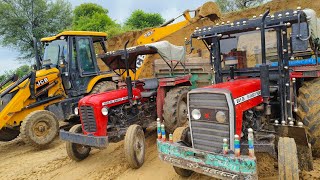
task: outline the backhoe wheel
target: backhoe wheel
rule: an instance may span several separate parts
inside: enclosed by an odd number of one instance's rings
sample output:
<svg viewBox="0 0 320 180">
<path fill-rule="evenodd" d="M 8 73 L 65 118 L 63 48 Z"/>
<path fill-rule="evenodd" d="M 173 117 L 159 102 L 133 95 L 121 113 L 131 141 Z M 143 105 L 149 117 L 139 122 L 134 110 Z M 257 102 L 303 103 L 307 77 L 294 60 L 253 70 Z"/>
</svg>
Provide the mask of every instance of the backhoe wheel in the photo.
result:
<svg viewBox="0 0 320 180">
<path fill-rule="evenodd" d="M 187 120 L 187 92 L 188 94 L 190 88 L 185 86 L 181 86 L 183 87 L 176 87 L 168 91 L 164 100 L 163 112 L 164 124 L 168 133 L 172 133 L 177 127 L 183 126 L 186 124 Z"/>
<path fill-rule="evenodd" d="M 307 128 L 307 133 L 309 137 L 310 142 L 312 146 L 313 156 L 318 157 L 320 157 L 320 118 L 319 120 L 320 114 L 320 90 L 319 92 L 320 86 L 320 78 L 319 78 L 312 80 L 303 82 L 302 86 L 299 90 L 299 95 L 297 99 L 298 105 L 298 109 L 297 114 Z"/>
<path fill-rule="evenodd" d="M 145 156 L 145 138 L 143 130 L 141 126 L 137 125 L 131 125 L 127 130 L 125 138 L 124 146 L 125 156 L 131 168 L 136 169 L 140 168 L 143 165 Z"/>
<path fill-rule="evenodd" d="M 100 82 L 95 85 L 90 93 L 91 94 L 95 94 L 108 91 L 115 90 L 116 88 L 116 84 L 114 82 L 110 81 L 104 81 Z"/>
<path fill-rule="evenodd" d="M 11 128 L 5 128 L 5 127 L 1 129 L 0 132 L 0 141 L 4 141 L 5 142 L 10 141 L 16 138 L 20 134 L 19 130 L 9 129 Z"/>
<path fill-rule="evenodd" d="M 66 148 L 68 156 L 73 160 L 78 161 L 79 161 L 83 160 L 89 156 L 91 149 L 91 147 L 78 144 L 67 141 L 66 144 Z M 69 131 L 69 132 L 74 133 L 82 133 L 82 125 L 80 124 L 76 124 L 78 125 L 74 125 Z"/>
<path fill-rule="evenodd" d="M 26 116 L 21 125 L 20 130 L 21 135 L 22 139 L 25 143 L 38 148 L 42 148 L 46 146 L 52 142 L 57 135 L 59 130 L 59 125 L 58 121 L 56 117 L 52 112 L 44 110 L 38 110 L 33 112 Z"/>
<path fill-rule="evenodd" d="M 189 128 L 190 127 L 178 127 L 173 133 L 173 142 L 177 142 L 182 141 L 187 142 L 188 140 L 187 135 Z M 173 166 L 174 169 L 177 174 L 183 177 L 188 177 L 192 175 L 193 173 L 193 171 L 186 169 L 181 168 L 179 167 Z"/>
<path fill-rule="evenodd" d="M 293 138 L 284 137 L 280 137 L 279 139 L 278 146 L 278 159 L 279 179 L 282 180 L 299 180 L 299 175 L 298 160 L 297 149 L 296 144 Z"/>
</svg>

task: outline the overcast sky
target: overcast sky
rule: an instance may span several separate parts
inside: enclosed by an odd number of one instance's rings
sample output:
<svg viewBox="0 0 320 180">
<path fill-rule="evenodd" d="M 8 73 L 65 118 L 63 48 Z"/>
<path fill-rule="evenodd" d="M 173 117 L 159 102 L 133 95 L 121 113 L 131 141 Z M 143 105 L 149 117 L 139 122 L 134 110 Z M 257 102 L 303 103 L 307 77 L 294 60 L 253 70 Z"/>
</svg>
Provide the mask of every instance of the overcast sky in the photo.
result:
<svg viewBox="0 0 320 180">
<path fill-rule="evenodd" d="M 147 0 L 68 0 L 72 3 L 73 7 L 77 6 L 81 4 L 90 2 L 95 3 L 101 5 L 109 10 L 109 16 L 115 20 L 119 23 L 123 23 L 130 15 L 135 9 L 140 9 L 146 12 L 153 12 L 159 13 L 167 20 L 175 17 L 181 14 L 184 10 L 188 9 L 192 10 L 200 6 L 208 0 Z M 8 48 L 0 47 L 0 74 L 7 70 L 11 70 L 15 69 L 21 65 L 17 61 L 18 53 L 13 49 Z"/>
</svg>

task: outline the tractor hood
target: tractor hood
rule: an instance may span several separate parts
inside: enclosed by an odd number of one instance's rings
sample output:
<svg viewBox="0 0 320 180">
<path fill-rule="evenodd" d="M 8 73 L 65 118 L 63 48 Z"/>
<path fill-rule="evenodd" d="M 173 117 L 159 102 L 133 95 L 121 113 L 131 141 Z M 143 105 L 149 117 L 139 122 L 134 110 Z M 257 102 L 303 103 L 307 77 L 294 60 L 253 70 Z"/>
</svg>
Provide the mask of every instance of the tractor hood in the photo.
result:
<svg viewBox="0 0 320 180">
<path fill-rule="evenodd" d="M 216 84 L 210 86 L 204 87 L 206 88 L 223 89 L 228 90 L 231 94 L 235 101 L 236 106 L 237 105 L 236 100 L 241 97 L 245 99 L 247 98 L 246 95 L 248 95 L 248 96 L 253 93 L 255 93 L 254 97 L 260 96 L 261 98 L 261 83 L 260 79 L 255 79 L 240 79 L 232 81 Z M 253 97 L 247 97 L 250 99 Z"/>
<path fill-rule="evenodd" d="M 120 89 L 106 92 L 97 94 L 89 95 L 83 98 L 79 101 L 79 107 L 82 106 L 86 106 L 103 107 L 101 106 L 111 107 L 126 103 L 126 102 L 130 102 L 128 100 L 128 92 L 127 88 L 122 88 L 124 89 Z M 133 88 L 133 100 L 136 100 L 141 98 L 141 94 L 139 89 Z"/>
</svg>

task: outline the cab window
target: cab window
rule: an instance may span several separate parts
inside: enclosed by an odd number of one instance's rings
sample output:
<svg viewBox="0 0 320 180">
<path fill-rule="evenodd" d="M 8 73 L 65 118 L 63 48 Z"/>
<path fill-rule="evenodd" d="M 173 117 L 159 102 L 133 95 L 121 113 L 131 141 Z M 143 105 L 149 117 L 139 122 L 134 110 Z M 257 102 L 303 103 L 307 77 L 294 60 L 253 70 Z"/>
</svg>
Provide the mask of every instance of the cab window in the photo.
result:
<svg viewBox="0 0 320 180">
<path fill-rule="evenodd" d="M 91 42 L 89 38 L 79 38 L 77 42 L 78 44 L 78 55 L 77 53 L 78 62 L 80 62 L 80 64 L 81 68 L 84 73 L 92 73 L 96 72 L 94 61 L 94 59 L 92 55 L 93 54 L 91 48 Z"/>
</svg>

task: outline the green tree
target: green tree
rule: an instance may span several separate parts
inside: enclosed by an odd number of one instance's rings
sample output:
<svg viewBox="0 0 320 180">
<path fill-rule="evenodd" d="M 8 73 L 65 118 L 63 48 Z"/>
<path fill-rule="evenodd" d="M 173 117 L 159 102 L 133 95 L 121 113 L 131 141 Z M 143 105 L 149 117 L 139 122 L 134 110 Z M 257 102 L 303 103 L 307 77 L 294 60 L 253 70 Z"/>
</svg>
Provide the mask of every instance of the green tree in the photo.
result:
<svg viewBox="0 0 320 180">
<path fill-rule="evenodd" d="M 27 74 L 32 70 L 30 66 L 28 65 L 23 65 L 14 70 L 6 71 L 5 70 L 4 74 L 0 75 L 0 83 L 2 82 L 13 75 L 14 74 L 15 74 L 20 78 Z"/>
<path fill-rule="evenodd" d="M 108 32 L 109 29 L 116 27 L 121 27 L 117 23 L 108 16 L 108 10 L 103 8 L 102 6 L 92 3 L 85 3 L 78 6 L 74 9 L 73 26 L 72 24 L 73 30 L 89 31 L 93 31 Z"/>
<path fill-rule="evenodd" d="M 20 78 L 25 75 L 27 74 L 32 70 L 30 66 L 28 65 L 23 65 L 19 67 L 13 72 L 17 75 L 18 75 L 19 79 Z"/>
<path fill-rule="evenodd" d="M 227 12 L 234 11 L 235 6 L 234 5 L 232 1 L 228 0 L 216 0 L 216 2 L 220 8 L 222 12 Z"/>
<path fill-rule="evenodd" d="M 263 3 L 265 1 L 263 0 L 235 0 L 235 4 L 238 9 L 244 9 L 257 6 Z"/>
<path fill-rule="evenodd" d="M 228 12 L 233 11 L 240 10 L 248 8 L 253 7 L 260 5 L 266 1 L 267 0 L 216 0 L 216 2 L 219 6 L 222 12 Z"/>
<path fill-rule="evenodd" d="M 71 24 L 72 20 L 72 15 L 71 4 L 64 0 L 0 0 L 0 24 L 1 44 L 5 46 L 10 46 L 16 49 L 20 52 L 21 57 L 30 60 L 30 58 L 34 57 L 33 42 L 33 36 L 38 40 L 43 37 L 55 34 L 67 28 Z"/>
<path fill-rule="evenodd" d="M 141 29 L 145 28 L 158 26 L 164 23 L 165 20 L 162 17 L 159 13 L 145 13 L 144 11 L 140 10 L 135 10 L 127 20 L 126 19 L 125 25 L 130 27 L 133 29 Z"/>
</svg>

